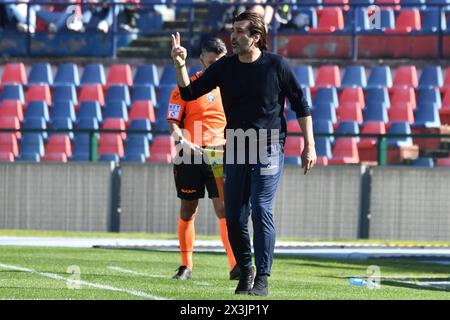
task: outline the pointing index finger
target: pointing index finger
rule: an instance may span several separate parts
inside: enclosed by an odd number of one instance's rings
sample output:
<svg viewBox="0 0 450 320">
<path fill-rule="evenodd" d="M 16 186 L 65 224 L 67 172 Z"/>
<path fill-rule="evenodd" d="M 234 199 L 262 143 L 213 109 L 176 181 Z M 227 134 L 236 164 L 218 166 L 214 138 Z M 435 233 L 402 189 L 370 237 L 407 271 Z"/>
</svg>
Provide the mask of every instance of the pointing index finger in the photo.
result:
<svg viewBox="0 0 450 320">
<path fill-rule="evenodd" d="M 172 40 L 171 38 L 172 42 L 172 49 L 177 47 L 176 40 L 175 36 L 172 34 L 171 36 Z"/>
<path fill-rule="evenodd" d="M 180 33 L 178 32 L 176 32 L 176 42 L 179 47 L 181 44 Z"/>
</svg>

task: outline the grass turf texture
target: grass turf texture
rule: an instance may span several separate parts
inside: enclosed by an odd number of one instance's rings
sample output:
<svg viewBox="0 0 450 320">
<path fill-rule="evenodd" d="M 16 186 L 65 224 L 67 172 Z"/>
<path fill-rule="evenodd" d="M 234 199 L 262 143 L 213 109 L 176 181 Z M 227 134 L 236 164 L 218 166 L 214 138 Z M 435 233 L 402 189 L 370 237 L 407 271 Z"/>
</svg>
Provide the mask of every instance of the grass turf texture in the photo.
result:
<svg viewBox="0 0 450 320">
<path fill-rule="evenodd" d="M 69 278 L 67 271 L 68 266 L 76 265 L 80 267 L 82 281 L 124 289 L 138 291 L 163 298 L 192 300 L 215 299 L 239 300 L 244 299 L 262 299 L 257 297 L 233 295 L 237 281 L 228 281 L 228 268 L 225 254 L 194 253 L 194 278 L 189 281 L 176 281 L 171 278 L 179 264 L 179 253 L 147 251 L 61 248 L 25 247 L 0 247 L 0 264 L 17 266 Z M 267 299 L 287 300 L 298 299 L 450 299 L 450 292 L 428 290 L 382 285 L 381 289 L 375 290 L 349 285 L 347 279 L 337 277 L 345 275 L 366 275 L 366 270 L 369 265 L 378 265 L 381 269 L 381 276 L 407 276 L 448 277 L 448 266 L 420 263 L 408 261 L 373 260 L 338 260 L 306 258 L 278 255 L 274 260 L 273 275 L 270 279 L 270 295 Z M 52 279 L 36 274 L 0 268 L 0 299 L 142 299 L 142 297 L 123 292 L 115 292 L 83 286 L 79 290 L 68 289 L 66 281 Z M 135 274 L 121 272 L 111 267 L 117 267 L 139 273 Z"/>
</svg>

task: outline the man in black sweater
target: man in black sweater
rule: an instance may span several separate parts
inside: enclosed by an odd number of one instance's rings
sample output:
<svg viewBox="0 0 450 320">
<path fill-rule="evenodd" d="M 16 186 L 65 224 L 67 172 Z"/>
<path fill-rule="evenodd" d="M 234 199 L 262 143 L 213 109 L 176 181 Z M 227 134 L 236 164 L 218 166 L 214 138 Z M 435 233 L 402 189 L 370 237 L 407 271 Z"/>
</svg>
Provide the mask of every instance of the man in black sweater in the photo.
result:
<svg viewBox="0 0 450 320">
<path fill-rule="evenodd" d="M 185 66 L 187 55 L 186 49 L 181 46 L 179 33 L 172 35 L 172 51 L 171 55 L 177 70 L 177 80 L 182 98 L 187 101 L 194 100 L 215 88 L 220 87 L 227 124 L 224 174 L 225 210 L 230 242 L 238 264 L 241 270 L 241 276 L 235 294 L 268 295 L 268 277 L 271 271 L 275 241 L 275 231 L 273 219 L 273 205 L 284 162 L 283 152 L 286 133 L 286 122 L 284 116 L 284 102 L 287 97 L 296 114 L 305 139 L 305 146 L 301 156 L 305 174 L 315 165 L 316 157 L 310 110 L 302 91 L 287 61 L 283 57 L 266 52 L 266 31 L 262 17 L 249 11 L 244 11 L 235 18 L 231 35 L 233 55 L 223 57 L 208 68 L 201 77 L 191 83 Z M 256 278 L 252 271 L 251 243 L 248 228 L 248 219 L 251 209 L 252 214 L 256 271 Z"/>
</svg>

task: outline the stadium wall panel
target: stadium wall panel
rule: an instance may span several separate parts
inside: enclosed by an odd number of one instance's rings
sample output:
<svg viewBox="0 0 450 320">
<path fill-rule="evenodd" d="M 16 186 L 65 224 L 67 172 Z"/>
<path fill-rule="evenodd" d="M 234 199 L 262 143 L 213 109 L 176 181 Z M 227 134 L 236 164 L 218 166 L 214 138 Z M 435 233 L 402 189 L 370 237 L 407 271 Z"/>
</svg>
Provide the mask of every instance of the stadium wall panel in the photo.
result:
<svg viewBox="0 0 450 320">
<path fill-rule="evenodd" d="M 450 240 L 450 199 L 449 195 L 450 185 L 450 170 L 446 168 L 440 168 L 396 167 L 373 167 L 372 172 L 372 187 L 370 208 L 370 239 L 390 239 L 409 240 L 446 241 Z"/>
<path fill-rule="evenodd" d="M 105 232 L 110 231 L 111 164 L 107 163 L 85 163 L 81 164 L 47 163 L 0 163 L 0 229 L 22 229 Z"/>
</svg>

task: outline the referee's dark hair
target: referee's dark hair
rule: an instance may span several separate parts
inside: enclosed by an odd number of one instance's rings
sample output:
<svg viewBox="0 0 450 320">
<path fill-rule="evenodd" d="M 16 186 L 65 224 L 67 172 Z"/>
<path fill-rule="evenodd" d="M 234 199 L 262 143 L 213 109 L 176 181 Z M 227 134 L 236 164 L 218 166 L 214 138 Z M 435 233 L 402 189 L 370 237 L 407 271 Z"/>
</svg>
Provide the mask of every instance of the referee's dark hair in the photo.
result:
<svg viewBox="0 0 450 320">
<path fill-rule="evenodd" d="M 202 45 L 201 51 L 204 53 L 208 52 L 218 54 L 225 54 L 227 53 L 227 49 L 225 44 L 221 39 L 217 38 L 208 38 Z"/>
</svg>

